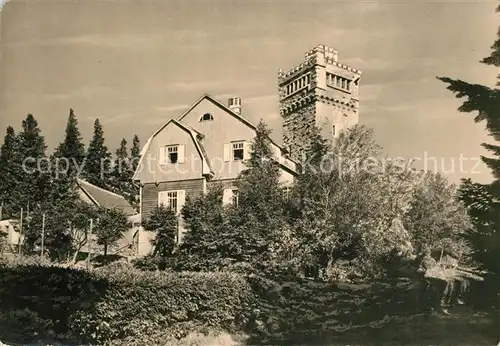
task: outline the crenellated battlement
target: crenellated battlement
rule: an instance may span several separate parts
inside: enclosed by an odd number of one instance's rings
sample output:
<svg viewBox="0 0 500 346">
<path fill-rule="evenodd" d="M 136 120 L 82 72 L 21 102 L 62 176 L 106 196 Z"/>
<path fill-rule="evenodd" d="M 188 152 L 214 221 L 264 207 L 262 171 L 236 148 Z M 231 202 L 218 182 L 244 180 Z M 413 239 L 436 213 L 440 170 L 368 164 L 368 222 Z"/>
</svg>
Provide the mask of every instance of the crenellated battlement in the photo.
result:
<svg viewBox="0 0 500 346">
<path fill-rule="evenodd" d="M 291 69 L 287 70 L 281 69 L 278 70 L 278 77 L 281 82 L 285 82 L 301 72 L 314 66 L 315 65 L 331 65 L 355 74 L 360 75 L 362 74 L 362 71 L 351 67 L 342 63 L 338 62 L 338 51 L 333 48 L 323 45 L 318 45 L 304 54 L 304 62 Z"/>
<path fill-rule="evenodd" d="M 337 50 L 324 45 L 318 45 L 304 54 L 304 61 L 290 70 L 278 69 L 278 79 L 279 105 L 280 113 L 283 119 L 283 142 L 293 159 L 300 160 L 302 154 L 306 151 L 314 128 L 319 128 L 322 134 L 326 139 L 335 140 L 340 132 L 358 122 L 359 102 L 359 84 L 362 72 L 339 62 Z"/>
</svg>

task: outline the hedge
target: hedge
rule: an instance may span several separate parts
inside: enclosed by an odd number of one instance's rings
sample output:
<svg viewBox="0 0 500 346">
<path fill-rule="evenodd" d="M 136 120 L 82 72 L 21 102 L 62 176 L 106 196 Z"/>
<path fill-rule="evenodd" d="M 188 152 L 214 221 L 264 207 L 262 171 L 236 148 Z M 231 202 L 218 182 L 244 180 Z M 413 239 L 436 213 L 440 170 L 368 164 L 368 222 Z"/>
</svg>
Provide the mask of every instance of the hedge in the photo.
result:
<svg viewBox="0 0 500 346">
<path fill-rule="evenodd" d="M 347 330 L 364 330 L 387 323 L 391 318 L 414 315 L 425 310 L 430 291 L 423 288 L 422 282 L 407 280 L 391 280 L 366 284 L 332 284 L 308 281 L 280 282 L 252 275 L 245 276 L 231 272 L 209 273 L 184 273 L 141 271 L 132 268 L 111 266 L 89 272 L 81 270 L 31 263 L 32 264 L 0 265 L 0 341 L 22 344 L 66 344 L 159 345 L 172 344 L 189 333 L 223 331 L 233 334 L 251 334 L 250 344 L 318 344 L 347 343 L 343 336 Z M 444 287 L 435 287 L 434 294 Z"/>
<path fill-rule="evenodd" d="M 216 330 L 234 331 L 241 330 L 247 325 L 253 299 L 251 288 L 242 276 L 232 273 L 189 273 L 143 272 L 129 268 L 108 268 L 87 272 L 82 270 L 49 266 L 4 266 L 0 266 L 0 340 L 13 343 L 68 344 L 107 344 L 112 341 L 117 344 L 138 345 L 151 345 L 172 337 L 180 338 L 193 331 Z"/>
<path fill-rule="evenodd" d="M 252 285 L 260 298 L 257 305 L 259 313 L 250 344 L 264 344 L 295 345 L 300 344 L 315 345 L 330 344 L 337 342 L 341 344 L 347 342 L 342 338 L 346 331 L 351 331 L 356 328 L 361 329 L 368 329 L 380 326 L 395 318 L 413 315 L 428 309 L 432 303 L 429 298 L 430 290 L 424 290 L 424 286 L 420 283 L 409 280 L 390 280 L 365 284 L 335 284 L 310 281 L 277 283 L 271 280 L 255 277 L 252 281 Z"/>
</svg>

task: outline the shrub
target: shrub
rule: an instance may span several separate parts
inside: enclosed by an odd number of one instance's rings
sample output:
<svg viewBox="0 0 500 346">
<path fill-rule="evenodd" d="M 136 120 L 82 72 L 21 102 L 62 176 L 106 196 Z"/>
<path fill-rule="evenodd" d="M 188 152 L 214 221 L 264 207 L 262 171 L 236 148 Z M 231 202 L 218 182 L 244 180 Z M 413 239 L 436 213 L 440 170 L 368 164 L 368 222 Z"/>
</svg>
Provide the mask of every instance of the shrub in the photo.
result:
<svg viewBox="0 0 500 346">
<path fill-rule="evenodd" d="M 409 280 L 398 280 L 368 284 L 335 284 L 311 281 L 279 282 L 253 276 L 250 280 L 255 291 L 260 298 L 254 311 L 255 317 L 254 334 L 250 340 L 250 344 L 278 344 L 282 345 L 291 344 L 330 344 L 348 329 L 365 327 L 378 323 L 387 323 L 387 316 L 395 317 L 413 314 L 421 309 L 418 298 L 419 286 Z"/>
<path fill-rule="evenodd" d="M 190 332 L 205 332 L 209 329 L 218 329 L 231 332 L 241 330 L 247 325 L 253 299 L 252 291 L 243 277 L 234 273 L 193 273 L 143 272 L 127 267 L 102 268 L 89 272 L 72 268 L 4 265 L 0 269 L 0 339 L 8 342 L 25 343 L 41 342 L 70 344 L 81 343 L 105 344 L 112 340 L 127 345 L 143 344 L 143 336 L 148 335 L 148 344 L 169 338 L 182 338 Z"/>
</svg>

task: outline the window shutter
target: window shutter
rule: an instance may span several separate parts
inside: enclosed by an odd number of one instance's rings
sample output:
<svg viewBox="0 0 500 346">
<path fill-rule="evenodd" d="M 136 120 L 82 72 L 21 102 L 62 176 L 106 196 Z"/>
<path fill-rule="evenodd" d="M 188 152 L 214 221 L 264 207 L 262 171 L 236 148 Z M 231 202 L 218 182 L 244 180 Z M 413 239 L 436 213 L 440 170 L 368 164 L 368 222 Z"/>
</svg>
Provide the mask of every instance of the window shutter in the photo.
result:
<svg viewBox="0 0 500 346">
<path fill-rule="evenodd" d="M 159 164 L 164 164 L 166 161 L 166 148 L 167 147 L 163 146 L 159 148 Z"/>
<path fill-rule="evenodd" d="M 167 206 L 166 204 L 168 200 L 167 197 L 167 192 L 165 191 L 161 191 L 159 192 L 158 193 L 158 207 L 160 207 L 162 205 Z"/>
<path fill-rule="evenodd" d="M 177 213 L 179 213 L 182 209 L 185 203 L 186 196 L 185 191 L 186 190 L 177 190 Z"/>
<path fill-rule="evenodd" d="M 251 143 L 247 141 L 245 141 L 244 144 L 244 160 L 246 160 L 250 159 L 251 155 L 250 151 Z"/>
<path fill-rule="evenodd" d="M 223 205 L 226 205 L 231 204 L 232 200 L 232 189 L 224 189 L 223 194 Z"/>
<path fill-rule="evenodd" d="M 178 148 L 178 163 L 184 163 L 185 161 L 185 145 L 179 145 Z"/>
<path fill-rule="evenodd" d="M 231 145 L 227 143 L 225 144 L 224 145 L 224 162 L 229 162 L 231 159 L 230 146 Z"/>
</svg>

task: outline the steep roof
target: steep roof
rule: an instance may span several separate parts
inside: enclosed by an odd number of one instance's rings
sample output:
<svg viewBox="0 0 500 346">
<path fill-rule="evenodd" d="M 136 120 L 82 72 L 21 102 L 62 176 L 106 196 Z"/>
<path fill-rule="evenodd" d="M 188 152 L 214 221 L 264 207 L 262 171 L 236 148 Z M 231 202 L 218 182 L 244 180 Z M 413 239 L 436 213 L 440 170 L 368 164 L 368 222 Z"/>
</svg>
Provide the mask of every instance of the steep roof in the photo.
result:
<svg viewBox="0 0 500 346">
<path fill-rule="evenodd" d="M 123 196 L 114 193 L 96 186 L 86 181 L 81 179 L 77 179 L 77 183 L 82 192 L 97 206 L 101 206 L 109 209 L 116 208 L 121 210 L 128 216 L 138 214 L 135 210 L 127 201 Z"/>
<path fill-rule="evenodd" d="M 222 109 L 254 130 L 258 129 L 254 124 L 239 114 L 230 109 L 229 107 L 217 100 L 209 94 L 206 93 L 203 95 L 180 116 L 177 120 L 180 121 L 197 106 L 201 102 L 206 99 L 210 101 Z M 273 144 L 281 150 L 285 149 L 270 138 L 269 138 L 272 144 Z"/>
<path fill-rule="evenodd" d="M 198 151 L 203 159 L 203 163 L 211 175 L 214 175 L 208 156 L 200 141 L 198 140 L 198 136 L 202 137 L 206 135 L 182 123 L 181 120 L 195 108 L 199 104 L 206 99 L 222 109 L 227 113 L 234 117 L 255 131 L 258 128 L 252 123 L 237 113 L 232 110 L 224 104 L 220 102 L 210 95 L 205 93 L 186 110 L 182 114 L 178 119 L 170 119 L 166 122 L 156 131 L 150 136 L 141 151 L 139 163 L 132 179 L 135 180 L 143 159 L 150 146 L 152 139 L 170 123 L 174 123 L 178 126 L 182 128 L 190 134 Z M 281 166 L 292 174 L 296 174 L 296 169 L 297 163 L 290 158 L 278 157 L 277 160 Z M 270 138 L 269 137 L 270 142 L 282 152 L 286 150 Z"/>
<path fill-rule="evenodd" d="M 188 133 L 192 139 L 198 152 L 202 158 L 203 168 L 203 172 L 207 174 L 214 175 L 213 170 L 208 159 L 208 157 L 204 148 L 198 139 L 198 136 L 203 137 L 203 134 L 196 130 L 189 127 L 175 119 L 170 119 L 157 130 L 153 134 L 147 141 L 140 154 L 140 160 L 137 166 L 137 168 L 132 179 L 136 179 L 137 174 L 141 168 L 142 161 L 151 144 L 152 139 L 165 128 L 168 124 L 172 123 L 176 125 Z"/>
</svg>

